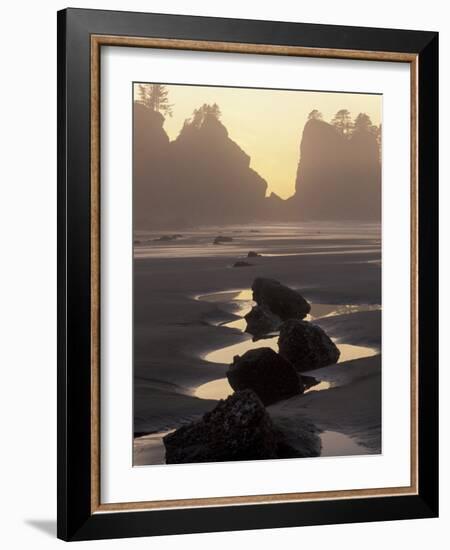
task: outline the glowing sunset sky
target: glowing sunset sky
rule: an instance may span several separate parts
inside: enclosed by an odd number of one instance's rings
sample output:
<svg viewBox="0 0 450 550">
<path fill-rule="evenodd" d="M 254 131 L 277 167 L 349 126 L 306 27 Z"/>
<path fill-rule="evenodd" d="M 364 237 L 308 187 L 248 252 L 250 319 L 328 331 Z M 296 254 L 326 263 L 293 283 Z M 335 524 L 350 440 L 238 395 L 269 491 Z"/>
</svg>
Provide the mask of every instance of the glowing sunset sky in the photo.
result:
<svg viewBox="0 0 450 550">
<path fill-rule="evenodd" d="M 201 86 L 168 85 L 169 101 L 172 105 L 173 117 L 166 117 L 164 127 L 171 140 L 176 139 L 185 120 L 191 116 L 193 111 L 204 103 L 218 103 L 222 113 L 221 121 L 228 130 L 230 138 L 236 142 L 251 158 L 251 167 L 259 173 L 268 183 L 268 193 L 273 191 L 284 198 L 291 196 L 294 191 L 300 144 L 303 129 L 309 113 L 315 108 L 323 114 L 323 120 L 329 122 L 339 109 L 348 109 L 354 119 L 360 112 L 368 113 L 374 125 L 380 124 L 382 117 L 382 99 L 381 95 L 358 94 L 335 92 L 321 92 L 228 88 Z"/>
</svg>

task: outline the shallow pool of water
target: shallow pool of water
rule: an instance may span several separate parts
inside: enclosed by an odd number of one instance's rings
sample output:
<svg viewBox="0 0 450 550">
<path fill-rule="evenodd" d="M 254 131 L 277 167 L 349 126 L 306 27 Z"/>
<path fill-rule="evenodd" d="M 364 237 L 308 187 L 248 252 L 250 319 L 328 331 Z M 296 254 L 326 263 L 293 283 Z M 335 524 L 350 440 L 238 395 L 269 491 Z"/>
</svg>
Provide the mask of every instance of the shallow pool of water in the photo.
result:
<svg viewBox="0 0 450 550">
<path fill-rule="evenodd" d="M 321 456 L 350 456 L 367 454 L 367 449 L 359 444 L 352 438 L 343 433 L 332 431 L 325 431 L 320 434 L 322 446 Z"/>
<path fill-rule="evenodd" d="M 236 344 L 230 345 L 211 352 L 206 353 L 201 357 L 205 360 L 212 363 L 230 364 L 233 362 L 233 358 L 237 355 L 241 356 L 246 352 L 252 349 L 268 347 L 278 352 L 278 335 L 254 341 L 250 338 Z M 378 352 L 375 348 L 346 344 L 335 342 L 341 353 L 338 363 L 350 360 L 363 358 L 372 356 L 377 354 Z"/>
<path fill-rule="evenodd" d="M 209 382 L 202 385 L 197 388 L 194 394 L 197 397 L 203 399 L 212 399 L 217 400 L 224 399 L 234 393 L 234 390 L 230 386 L 227 378 L 221 378 Z M 320 381 L 319 383 L 305 390 L 304 394 L 312 393 L 313 392 L 326 390 L 332 387 L 332 383 L 328 381 Z"/>
<path fill-rule="evenodd" d="M 203 399 L 212 399 L 216 400 L 225 399 L 234 393 L 234 390 L 230 386 L 227 378 L 221 378 L 206 383 L 199 386 L 195 391 L 193 396 Z"/>
<path fill-rule="evenodd" d="M 330 389 L 334 385 L 329 381 L 323 380 L 319 382 L 319 383 L 312 386 L 305 390 L 304 393 L 305 394 L 326 390 Z"/>
</svg>

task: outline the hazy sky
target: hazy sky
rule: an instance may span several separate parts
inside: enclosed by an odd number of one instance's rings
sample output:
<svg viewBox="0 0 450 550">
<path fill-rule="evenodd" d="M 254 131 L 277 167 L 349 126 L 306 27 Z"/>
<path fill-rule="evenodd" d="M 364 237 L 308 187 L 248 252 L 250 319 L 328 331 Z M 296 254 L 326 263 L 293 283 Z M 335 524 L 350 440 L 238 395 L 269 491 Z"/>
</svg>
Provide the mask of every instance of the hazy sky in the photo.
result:
<svg viewBox="0 0 450 550">
<path fill-rule="evenodd" d="M 194 109 L 205 103 L 218 103 L 222 113 L 221 120 L 228 130 L 230 138 L 236 142 L 251 158 L 251 167 L 259 173 L 268 183 L 268 193 L 273 191 L 285 199 L 294 193 L 297 166 L 299 159 L 299 150 L 302 132 L 309 113 L 314 109 L 318 109 L 323 115 L 323 120 L 329 122 L 339 109 L 348 109 L 353 117 L 364 111 L 371 117 L 373 123 L 378 125 L 381 121 L 382 97 L 378 95 L 326 92 L 294 91 L 174 85 L 168 85 L 169 100 L 173 107 L 173 118 L 167 117 L 163 126 L 172 141 L 176 138 L 186 118 L 190 117 Z"/>
</svg>

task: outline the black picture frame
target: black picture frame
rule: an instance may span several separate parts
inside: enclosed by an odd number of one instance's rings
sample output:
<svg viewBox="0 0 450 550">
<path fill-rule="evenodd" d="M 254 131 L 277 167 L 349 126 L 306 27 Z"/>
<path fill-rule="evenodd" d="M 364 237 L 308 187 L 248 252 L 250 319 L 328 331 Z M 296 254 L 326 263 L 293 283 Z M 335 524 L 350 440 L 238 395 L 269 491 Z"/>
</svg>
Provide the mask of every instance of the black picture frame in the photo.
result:
<svg viewBox="0 0 450 550">
<path fill-rule="evenodd" d="M 58 533 L 62 540 L 80 540 L 267 528 L 437 517 L 438 511 L 438 157 L 438 33 L 430 32 L 184 16 L 78 9 L 58 11 Z M 417 55 L 418 97 L 417 107 L 418 235 L 418 491 L 415 495 L 220 506 L 93 513 L 91 500 L 93 479 L 91 447 L 91 260 L 91 136 L 91 35 L 108 35 L 320 48 L 354 51 L 400 52 Z"/>
</svg>

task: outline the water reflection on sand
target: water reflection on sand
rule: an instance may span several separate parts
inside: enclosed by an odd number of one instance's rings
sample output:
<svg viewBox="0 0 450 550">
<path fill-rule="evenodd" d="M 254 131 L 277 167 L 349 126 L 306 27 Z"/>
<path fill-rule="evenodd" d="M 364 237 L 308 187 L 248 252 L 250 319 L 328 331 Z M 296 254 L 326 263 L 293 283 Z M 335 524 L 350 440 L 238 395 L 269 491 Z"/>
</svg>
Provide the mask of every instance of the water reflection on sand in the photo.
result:
<svg viewBox="0 0 450 550">
<path fill-rule="evenodd" d="M 254 342 L 250 335 L 244 335 L 245 339 L 235 344 L 227 346 L 205 353 L 202 357 L 205 361 L 222 364 L 231 364 L 235 355 L 241 355 L 250 350 L 265 347 L 269 347 L 278 353 L 278 334 Z M 243 317 L 249 312 L 253 304 L 251 289 L 238 289 L 231 291 L 227 291 L 199 296 L 195 297 L 200 300 L 215 303 L 233 302 L 237 305 L 239 318 L 230 322 L 222 323 L 224 327 L 236 329 L 244 333 L 247 324 Z M 380 305 L 368 304 L 311 304 L 311 310 L 306 319 L 310 321 L 321 318 L 379 309 Z M 229 384 L 227 378 L 220 378 L 201 385 L 194 392 L 195 396 L 204 399 L 223 399 L 232 394 L 233 390 Z M 335 342 L 341 353 L 338 363 L 372 356 L 378 353 L 377 349 L 370 347 Z M 330 388 L 331 384 L 325 380 L 310 388 L 306 393 L 310 391 L 322 391 Z"/>
<path fill-rule="evenodd" d="M 263 339 L 256 341 L 249 339 L 230 346 L 227 346 L 205 354 L 202 358 L 208 362 L 226 364 L 232 364 L 234 356 L 244 354 L 247 350 L 268 347 L 278 352 L 278 335 L 272 337 Z M 335 341 L 336 346 L 338 347 L 341 353 L 339 360 L 341 362 L 368 357 L 375 355 L 379 352 L 374 348 L 356 345 L 344 344 Z"/>
<path fill-rule="evenodd" d="M 152 465 L 159 464 L 165 464 L 165 449 L 163 441 L 163 437 L 174 430 L 165 431 L 154 433 L 134 438 L 133 466 L 142 466 L 152 464 Z"/>
<path fill-rule="evenodd" d="M 353 439 L 344 433 L 333 431 L 323 431 L 321 435 L 322 448 L 321 453 L 321 457 L 330 456 L 334 457 L 341 456 L 367 455 L 368 452 L 366 448 L 360 445 Z"/>
</svg>

